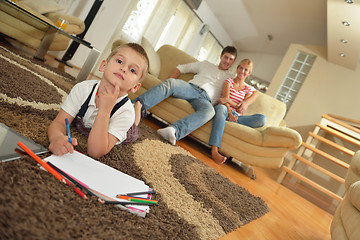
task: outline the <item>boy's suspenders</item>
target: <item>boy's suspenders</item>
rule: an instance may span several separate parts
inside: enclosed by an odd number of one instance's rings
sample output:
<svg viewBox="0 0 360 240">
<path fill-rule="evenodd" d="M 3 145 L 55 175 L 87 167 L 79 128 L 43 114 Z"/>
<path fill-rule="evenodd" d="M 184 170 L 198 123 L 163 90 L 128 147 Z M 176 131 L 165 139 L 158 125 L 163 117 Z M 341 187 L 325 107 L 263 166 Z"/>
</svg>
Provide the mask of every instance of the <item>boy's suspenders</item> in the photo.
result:
<svg viewBox="0 0 360 240">
<path fill-rule="evenodd" d="M 76 118 L 83 118 L 88 108 L 89 103 L 92 95 L 98 83 L 96 83 L 93 87 L 89 95 L 86 100 L 82 105 L 80 109 L 78 115 L 77 113 Z M 111 112 L 110 117 L 111 118 L 114 113 L 123 105 L 130 99 L 127 96 L 124 98 L 114 106 Z"/>
<path fill-rule="evenodd" d="M 83 122 L 83 118 L 88 108 L 89 103 L 97 84 L 97 82 L 93 87 L 89 95 L 86 100 L 82 105 L 79 111 L 79 112 L 74 119 L 73 123 L 80 132 L 86 136 L 90 136 L 89 135 L 91 128 L 87 128 L 85 127 Z M 122 143 L 122 144 L 126 144 L 131 143 L 135 141 L 140 137 L 140 133 L 136 125 L 134 123 L 133 126 L 129 129 L 127 133 L 127 137 Z M 111 112 L 110 119 L 114 113 L 124 104 L 130 99 L 127 96 L 124 98 L 114 106 Z"/>
</svg>

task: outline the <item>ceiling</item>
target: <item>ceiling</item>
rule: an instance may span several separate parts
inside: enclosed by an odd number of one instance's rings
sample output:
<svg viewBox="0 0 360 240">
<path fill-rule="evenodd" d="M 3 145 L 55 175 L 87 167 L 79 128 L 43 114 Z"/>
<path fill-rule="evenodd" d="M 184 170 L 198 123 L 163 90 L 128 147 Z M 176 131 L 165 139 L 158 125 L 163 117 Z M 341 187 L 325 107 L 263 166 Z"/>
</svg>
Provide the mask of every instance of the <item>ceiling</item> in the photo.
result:
<svg viewBox="0 0 360 240">
<path fill-rule="evenodd" d="M 308 45 L 313 45 L 328 46 L 328 60 L 354 70 L 360 61 L 360 0 L 353 0 L 352 4 L 345 3 L 345 0 L 220 0 L 204 0 L 216 16 L 234 42 L 234 45 L 241 51 L 266 53 L 280 55 L 284 55 L 291 43 L 296 43 Z M 343 26 L 342 21 L 347 21 L 352 24 L 347 27 Z M 341 43 L 340 39 L 346 39 L 348 43 Z M 340 53 L 345 53 L 344 57 L 340 57 Z"/>
</svg>

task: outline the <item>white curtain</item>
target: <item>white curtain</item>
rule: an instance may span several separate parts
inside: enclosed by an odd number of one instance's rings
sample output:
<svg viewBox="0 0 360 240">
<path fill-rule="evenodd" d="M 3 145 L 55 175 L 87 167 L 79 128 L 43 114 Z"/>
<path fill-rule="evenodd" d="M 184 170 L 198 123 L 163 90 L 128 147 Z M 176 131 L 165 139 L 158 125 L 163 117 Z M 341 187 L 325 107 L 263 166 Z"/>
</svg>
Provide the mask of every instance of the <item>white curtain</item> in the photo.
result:
<svg viewBox="0 0 360 240">
<path fill-rule="evenodd" d="M 202 24 L 201 20 L 197 17 L 195 13 L 191 10 L 183 0 L 159 0 L 159 2 L 153 13 L 153 15 L 150 20 L 144 35 L 149 41 L 156 49 L 161 46 L 167 44 L 172 45 L 186 52 L 195 36 L 198 32 Z"/>
<path fill-rule="evenodd" d="M 157 4 L 158 0 L 139 0 L 137 3 L 136 8 L 130 12 L 130 14 L 127 19 L 122 28 L 122 31 L 126 36 L 129 39 L 126 39 L 124 35 L 123 39 L 128 40 L 132 42 L 136 42 L 140 43 L 148 24 L 150 20 L 153 15 L 153 11 L 155 7 Z"/>
<path fill-rule="evenodd" d="M 172 45 L 188 53 L 199 60 L 207 60 L 217 65 L 222 47 L 211 33 L 208 32 L 201 36 L 199 32 L 203 24 L 204 24 L 187 4 L 182 0 L 131 0 L 128 5 L 121 20 L 103 52 L 95 68 L 96 70 L 100 64 L 101 60 L 105 58 L 110 51 L 111 46 L 114 41 L 118 39 L 140 43 L 142 36 L 146 38 L 154 48 L 167 44 Z M 138 22 L 140 18 L 140 23 Z"/>
<path fill-rule="evenodd" d="M 201 61 L 206 60 L 217 65 L 220 61 L 220 56 L 222 49 L 222 47 L 211 33 L 212 32 L 207 32 L 205 37 L 204 38 L 196 58 Z"/>
<path fill-rule="evenodd" d="M 179 36 L 182 36 L 182 38 L 179 38 L 176 44 L 177 47 L 182 50 L 186 52 L 189 48 L 192 41 L 196 35 L 197 34 L 198 34 L 200 27 L 201 29 L 202 24 L 201 20 L 197 17 L 192 17 L 188 22 L 186 26 L 185 25 L 182 34 Z"/>
<path fill-rule="evenodd" d="M 163 31 L 166 27 L 172 16 L 176 11 L 177 7 L 182 0 L 159 0 L 147 25 L 146 29 L 144 33 L 144 37 L 155 47 Z"/>
</svg>

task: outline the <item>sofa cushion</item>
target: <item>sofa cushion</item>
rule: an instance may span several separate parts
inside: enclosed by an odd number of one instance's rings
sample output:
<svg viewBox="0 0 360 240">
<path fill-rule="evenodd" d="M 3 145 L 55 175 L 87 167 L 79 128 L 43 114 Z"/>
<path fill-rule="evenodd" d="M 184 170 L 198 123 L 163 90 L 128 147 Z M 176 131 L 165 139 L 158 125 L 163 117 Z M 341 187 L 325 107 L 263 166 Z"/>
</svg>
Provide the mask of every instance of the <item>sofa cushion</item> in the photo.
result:
<svg viewBox="0 0 360 240">
<path fill-rule="evenodd" d="M 70 34 L 76 34 L 74 35 L 81 34 L 85 29 L 85 22 L 77 17 L 61 13 L 53 12 L 45 14 L 44 15 L 48 18 L 54 23 L 60 18 L 64 19 L 69 22 L 68 23 L 67 27 L 63 30 L 66 32 Z"/>
<path fill-rule="evenodd" d="M 166 80 L 174 69 L 179 65 L 197 61 L 195 58 L 180 50 L 173 46 L 169 45 L 163 45 L 162 47 L 158 49 L 157 53 L 159 54 L 160 58 L 161 66 L 159 75 L 159 79 L 162 80 Z M 181 74 L 179 78 L 188 81 L 192 79 L 194 75 L 195 74 Z"/>
<path fill-rule="evenodd" d="M 335 212 L 334 217 L 331 224 L 331 238 L 335 240 L 336 239 L 348 239 L 346 234 L 344 226 L 341 219 L 341 212 L 342 204 L 341 202 L 338 206 L 338 207 Z"/>
<path fill-rule="evenodd" d="M 360 210 L 360 180 L 351 185 L 348 190 L 349 198 L 352 204 L 356 207 L 359 212 Z"/>
<path fill-rule="evenodd" d="M 1 17 L 1 22 L 7 22 L 7 24 L 13 27 L 13 28 L 18 29 L 21 31 L 22 26 L 21 26 L 23 22 L 24 22 L 32 28 L 34 28 L 38 29 L 42 31 L 47 31 L 49 27 L 45 24 L 41 22 L 33 17 L 18 10 L 2 2 L 0 2 L 2 16 Z M 25 5 L 21 4 L 23 2 L 19 2 L 17 5 L 44 21 L 50 23 L 48 24 L 52 24 L 52 21 L 37 12 L 31 8 L 30 8 Z M 14 19 L 16 19 L 16 22 L 14 22 Z M 42 37 L 44 35 L 41 35 L 41 39 Z"/>
<path fill-rule="evenodd" d="M 359 239 L 360 235 L 360 227 L 359 229 L 360 223 L 360 212 L 354 207 L 350 201 L 350 199 L 346 196 L 343 200 L 341 204 L 341 208 L 340 215 L 343 226 L 344 226 L 347 237 L 351 240 Z"/>
<path fill-rule="evenodd" d="M 64 10 L 64 7 L 52 1 L 46 0 L 22 0 L 21 3 L 21 4 L 25 5 L 30 8 L 41 14 L 45 14 L 51 12 L 55 12 L 59 11 Z"/>
<path fill-rule="evenodd" d="M 351 163 L 350 168 L 347 172 L 345 180 L 345 188 L 348 192 L 351 185 L 356 182 L 359 181 L 360 177 L 360 160 L 356 160 L 359 159 L 360 159 L 360 151 L 357 151 L 353 157 Z"/>
<path fill-rule="evenodd" d="M 145 50 L 148 56 L 150 64 L 149 73 L 156 77 L 158 77 L 160 72 L 160 58 L 158 54 L 155 51 L 153 47 L 150 43 L 146 38 L 142 38 L 141 45 Z"/>
<path fill-rule="evenodd" d="M 119 39 L 115 41 L 114 41 L 112 45 L 111 50 L 112 51 L 119 46 L 123 44 L 126 44 L 127 42 L 125 40 Z"/>
<path fill-rule="evenodd" d="M 259 96 L 254 103 L 250 105 L 248 109 L 246 110 L 245 115 L 249 115 L 256 114 L 256 113 L 265 115 L 267 119 L 267 122 L 265 126 L 260 129 L 264 129 L 269 126 L 279 126 L 285 115 L 286 111 L 286 104 L 272 97 L 261 92 L 259 92 Z"/>
</svg>

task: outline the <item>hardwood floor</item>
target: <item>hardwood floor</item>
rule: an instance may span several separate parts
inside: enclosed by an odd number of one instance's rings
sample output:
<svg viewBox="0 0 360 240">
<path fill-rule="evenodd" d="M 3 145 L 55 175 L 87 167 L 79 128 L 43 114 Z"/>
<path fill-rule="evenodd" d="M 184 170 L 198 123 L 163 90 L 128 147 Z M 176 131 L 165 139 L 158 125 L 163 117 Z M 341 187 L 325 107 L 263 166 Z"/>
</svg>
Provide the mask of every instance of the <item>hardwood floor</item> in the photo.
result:
<svg viewBox="0 0 360 240">
<path fill-rule="evenodd" d="M 221 165 L 217 165 L 210 157 L 210 149 L 206 146 L 196 141 L 189 137 L 187 137 L 177 142 L 178 145 L 188 151 L 194 156 L 209 166 L 215 169 L 221 174 L 237 184 L 248 190 L 252 194 L 260 197 L 266 202 L 271 211 L 264 216 L 232 232 L 221 238 L 221 240 L 248 239 L 310 239 L 330 239 L 330 226 L 333 215 L 284 186 L 277 183 L 276 180 L 280 173 L 280 170 L 274 169 L 255 168 L 256 179 L 252 180 L 244 169 L 238 165 L 232 162 Z M 143 121 L 154 129 L 163 128 L 163 124 L 155 119 L 147 117 Z M 297 186 L 304 192 L 312 193 L 308 191 L 302 186 Z M 324 209 L 328 204 L 323 204 Z"/>
<path fill-rule="evenodd" d="M 209 148 L 189 137 L 187 137 L 177 142 L 178 145 L 188 151 L 194 156 L 219 172 L 219 173 L 228 178 L 233 182 L 243 187 L 253 194 L 262 198 L 270 208 L 270 212 L 264 216 L 222 237 L 221 240 L 248 239 L 330 239 L 330 226 L 333 216 L 331 213 L 334 208 L 332 204 L 327 199 L 315 192 L 310 190 L 302 184 L 298 184 L 294 186 L 288 187 L 278 184 L 276 180 L 280 173 L 280 170 L 276 169 L 255 168 L 256 179 L 252 180 L 244 169 L 238 165 L 232 162 L 221 165 L 217 165 L 211 158 Z M 50 56 L 46 56 L 47 64 L 62 69 L 75 77 L 79 70 L 78 68 L 70 68 L 56 61 Z M 147 117 L 144 122 L 154 129 L 162 128 L 164 124 L 151 117 Z M 89 76 L 93 79 L 97 77 Z M 30 53 L 34 50 L 29 49 Z"/>
</svg>

